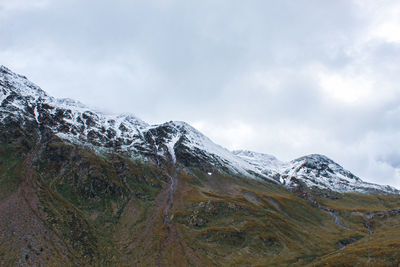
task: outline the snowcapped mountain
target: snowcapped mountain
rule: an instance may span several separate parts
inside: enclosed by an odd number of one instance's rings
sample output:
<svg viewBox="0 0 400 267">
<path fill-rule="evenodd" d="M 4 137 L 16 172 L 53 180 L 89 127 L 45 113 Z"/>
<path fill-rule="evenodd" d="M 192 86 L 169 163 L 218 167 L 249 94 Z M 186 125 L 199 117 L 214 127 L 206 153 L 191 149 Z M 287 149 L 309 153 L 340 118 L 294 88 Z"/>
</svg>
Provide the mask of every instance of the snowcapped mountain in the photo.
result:
<svg viewBox="0 0 400 267">
<path fill-rule="evenodd" d="M 223 171 L 237 175 L 279 183 L 290 188 L 296 186 L 300 181 L 308 186 L 340 192 L 364 192 L 397 193 L 400 192 L 389 186 L 383 186 L 366 183 L 323 155 L 310 155 L 286 163 L 278 160 L 274 156 L 247 151 L 230 151 L 214 143 L 208 138 L 185 122 L 172 121 L 157 125 L 150 125 L 130 114 L 120 115 L 111 115 L 96 111 L 76 101 L 69 99 L 58 99 L 51 97 L 25 77 L 14 73 L 2 65 L 0 71 L 0 119 L 3 124 L 16 124 L 36 130 L 39 136 L 51 133 L 68 142 L 93 147 L 97 150 L 107 150 L 124 152 L 133 157 L 153 160 L 159 164 L 163 162 L 190 167 L 198 167 L 208 172 Z"/>
<path fill-rule="evenodd" d="M 304 156 L 290 162 L 286 168 L 282 171 L 281 179 L 282 183 L 287 186 L 295 186 L 298 180 L 302 181 L 309 187 L 328 188 L 333 191 L 342 192 L 352 192 L 350 191 L 367 192 L 380 191 L 394 193 L 399 192 L 392 187 L 373 184 L 365 182 L 327 157 L 322 155 L 313 154 L 311 155 Z M 293 176 L 297 179 L 292 179 Z"/>
<path fill-rule="evenodd" d="M 367 193 L 380 192 L 384 192 L 397 194 L 399 191 L 393 187 L 374 184 L 365 182 L 324 155 L 314 154 L 304 156 L 289 162 L 283 162 L 270 155 L 240 150 L 242 151 L 233 151 L 233 153 L 250 163 L 262 173 L 278 179 L 285 186 L 290 188 L 298 186 L 300 181 L 310 188 L 328 189 L 337 192 L 362 192 Z"/>
<path fill-rule="evenodd" d="M 14 73 L 2 65 L 0 69 L 1 102 L 0 115 L 2 120 L 13 120 L 25 124 L 29 122 L 34 124 L 42 133 L 46 128 L 59 137 L 70 142 L 85 145 L 90 145 L 103 150 L 109 149 L 128 152 L 134 156 L 140 156 L 151 157 L 157 160 L 170 160 L 187 165 L 196 165 L 207 163 L 216 167 L 220 167 L 242 175 L 251 176 L 250 172 L 254 170 L 250 164 L 215 143 L 198 131 L 186 123 L 173 121 L 158 125 L 150 125 L 131 115 L 109 115 L 94 110 L 76 101 L 69 99 L 57 99 L 49 96 L 42 90 L 23 76 Z"/>
</svg>

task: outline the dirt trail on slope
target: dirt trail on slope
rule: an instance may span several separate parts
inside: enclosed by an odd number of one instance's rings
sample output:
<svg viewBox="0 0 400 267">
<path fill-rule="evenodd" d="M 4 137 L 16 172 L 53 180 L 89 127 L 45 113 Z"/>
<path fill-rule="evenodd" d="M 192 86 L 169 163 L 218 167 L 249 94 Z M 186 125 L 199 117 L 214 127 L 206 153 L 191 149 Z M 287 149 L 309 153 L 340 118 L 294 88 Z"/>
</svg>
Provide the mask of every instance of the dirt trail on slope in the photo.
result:
<svg viewBox="0 0 400 267">
<path fill-rule="evenodd" d="M 175 266 L 187 266 L 188 261 L 190 261 L 192 266 L 206 266 L 199 255 L 193 250 L 179 234 L 173 221 L 173 214 L 171 215 L 174 205 L 183 195 L 185 190 L 182 182 L 178 184 L 178 177 L 177 172 L 174 166 L 174 171 L 172 175 L 169 176 L 171 181 L 170 186 L 168 192 L 169 193 L 165 204 L 164 215 L 165 216 L 163 222 L 165 231 L 167 232 L 167 236 L 163 241 L 157 260 L 157 266 L 164 266 L 161 262 L 162 258 L 167 258 L 171 256 L 171 254 L 181 256 L 176 256 L 171 260 L 180 260 L 180 262 L 175 262 Z"/>
<path fill-rule="evenodd" d="M 179 180 L 175 169 L 172 174 L 168 175 L 170 182 L 166 188 L 159 194 L 155 200 L 155 206 L 151 213 L 146 219 L 144 223 L 144 229 L 136 236 L 134 241 L 128 246 L 127 250 L 140 250 L 143 257 L 149 257 L 150 255 L 146 255 L 146 251 L 154 250 L 154 254 L 151 255 L 154 259 L 154 263 L 158 266 L 168 266 L 168 264 L 174 263 L 174 266 L 187 266 L 188 262 L 193 266 L 206 266 L 201 259 L 180 235 L 173 220 L 173 216 L 174 204 L 183 196 L 185 189 L 184 183 Z M 136 265 L 142 266 L 146 265 L 139 256 L 137 259 Z"/>
<path fill-rule="evenodd" d="M 172 175 L 169 175 L 170 181 L 170 185 L 167 194 L 167 198 L 165 202 L 165 207 L 163 208 L 164 214 L 164 218 L 163 223 L 166 224 L 170 218 L 169 217 L 170 210 L 173 208 L 174 200 L 174 196 L 176 180 Z"/>
</svg>

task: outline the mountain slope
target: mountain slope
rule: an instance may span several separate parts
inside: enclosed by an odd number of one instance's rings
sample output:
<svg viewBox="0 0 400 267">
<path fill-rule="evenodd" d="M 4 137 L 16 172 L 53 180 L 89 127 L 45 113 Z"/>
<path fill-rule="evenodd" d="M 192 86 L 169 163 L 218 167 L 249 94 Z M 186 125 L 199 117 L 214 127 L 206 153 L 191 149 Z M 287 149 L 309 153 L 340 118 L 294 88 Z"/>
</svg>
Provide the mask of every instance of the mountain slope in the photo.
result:
<svg viewBox="0 0 400 267">
<path fill-rule="evenodd" d="M 51 97 L 24 77 L 13 73 L 5 67 L 0 67 L 0 265 L 5 266 L 88 266 L 308 266 L 334 264 L 338 257 L 348 260 L 339 264 L 346 266 L 363 265 L 394 266 L 398 265 L 400 237 L 397 235 L 400 199 L 395 189 L 366 184 L 327 158 L 317 155 L 308 156 L 284 164 L 272 156 L 246 151 L 231 152 L 217 145 L 188 124 L 181 122 L 169 122 L 159 125 L 149 125 L 131 115 L 105 115 L 72 100 L 59 100 Z"/>
</svg>

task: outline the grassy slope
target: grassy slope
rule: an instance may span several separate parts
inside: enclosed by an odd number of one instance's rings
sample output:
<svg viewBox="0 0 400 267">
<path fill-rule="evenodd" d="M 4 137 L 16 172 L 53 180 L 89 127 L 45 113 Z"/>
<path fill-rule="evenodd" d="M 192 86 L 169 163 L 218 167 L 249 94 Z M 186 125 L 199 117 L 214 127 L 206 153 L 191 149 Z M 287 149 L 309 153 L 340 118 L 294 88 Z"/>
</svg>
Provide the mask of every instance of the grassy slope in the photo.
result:
<svg viewBox="0 0 400 267">
<path fill-rule="evenodd" d="M 214 264 L 221 263 L 228 265 L 292 265 L 297 264 L 301 266 L 324 254 L 337 249 L 339 241 L 344 238 L 349 238 L 354 234 L 336 226 L 331 218 L 318 209 L 311 206 L 305 201 L 284 190 L 279 186 L 234 178 L 221 175 L 213 177 L 203 177 L 203 187 L 193 187 L 192 192 L 185 196 L 185 207 L 177 212 L 177 221 L 181 226 L 186 238 Z M 187 219 L 196 216 L 198 221 L 208 221 L 199 226 Z M 197 203 L 206 203 L 201 206 Z M 207 190 L 203 188 L 214 188 Z"/>
<path fill-rule="evenodd" d="M 314 263 L 317 266 L 397 266 L 400 262 L 400 226 L 399 215 L 389 215 L 377 216 L 372 219 L 367 216 L 373 212 L 398 209 L 400 205 L 400 198 L 393 196 L 370 196 L 359 194 L 346 194 L 340 199 L 334 200 L 320 199 L 328 206 L 337 210 L 346 225 L 356 230 L 366 233 L 363 238 L 349 245 L 342 250 L 334 252 L 323 257 Z M 370 235 L 368 230 L 365 226 L 365 222 L 370 225 L 372 233 Z"/>
<path fill-rule="evenodd" d="M 398 263 L 400 242 L 398 217 L 375 218 L 370 222 L 375 232 L 370 236 L 365 225 L 367 213 L 398 208 L 399 197 L 352 194 L 341 195 L 338 199 L 316 198 L 325 207 L 335 210 L 348 229 L 336 225 L 330 215 L 284 189 L 280 186 L 216 173 L 210 176 L 196 169 L 180 169 L 174 175 L 177 183 L 172 195 L 172 203 L 168 202 L 170 167 L 157 168 L 153 165 L 136 162 L 122 155 L 108 154 L 100 156 L 89 149 L 82 149 L 54 140 L 40 149 L 32 167 L 35 173 L 30 184 L 34 189 L 38 198 L 37 223 L 40 235 L 47 231 L 49 238 L 26 234 L 25 228 L 17 228 L 20 232 L 15 235 L 0 235 L 0 264 L 14 263 L 18 260 L 28 263 L 36 262 L 74 264 L 143 266 L 162 265 L 185 266 L 189 265 L 208 266 L 218 265 L 251 266 L 289 265 L 294 266 L 315 265 L 390 265 Z M 23 184 L 24 168 L 22 163 L 27 154 L 19 153 L 17 148 L 2 146 L 0 150 L 0 204 L 6 202 Z M 23 225 L 23 218 L 15 217 L 14 223 Z M 19 243 L 18 239 L 28 239 L 26 243 Z M 7 228 L 2 220 L 1 231 Z M 344 244 L 350 243 L 347 247 L 341 250 Z"/>
<path fill-rule="evenodd" d="M 398 266 L 400 259 L 400 225 L 398 217 L 392 217 L 383 220 L 379 220 L 379 225 L 374 233 L 370 236 L 365 237 L 357 242 L 354 243 L 342 250 L 325 256 L 318 260 L 315 264 L 315 266 Z"/>
</svg>

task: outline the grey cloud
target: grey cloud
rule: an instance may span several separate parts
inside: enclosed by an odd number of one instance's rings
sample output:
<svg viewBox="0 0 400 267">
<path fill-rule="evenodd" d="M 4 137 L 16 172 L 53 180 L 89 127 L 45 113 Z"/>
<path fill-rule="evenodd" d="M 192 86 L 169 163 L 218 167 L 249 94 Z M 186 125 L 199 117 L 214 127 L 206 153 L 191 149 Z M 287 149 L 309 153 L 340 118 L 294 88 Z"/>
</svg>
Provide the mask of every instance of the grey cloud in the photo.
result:
<svg viewBox="0 0 400 267">
<path fill-rule="evenodd" d="M 394 153 L 392 154 L 387 154 L 380 158 L 378 158 L 379 161 L 384 162 L 389 164 L 393 167 L 396 168 L 400 168 L 400 153 Z"/>
<path fill-rule="evenodd" d="M 152 124 L 173 119 L 205 124 L 202 130 L 226 147 L 242 147 L 268 153 L 287 159 L 306 153 L 318 153 L 327 154 L 368 180 L 400 186 L 400 180 L 396 173 L 397 162 L 389 143 L 394 147 L 400 143 L 396 137 L 400 130 L 399 116 L 400 90 L 396 90 L 400 81 L 399 72 L 400 44 L 380 39 L 365 39 L 373 19 L 356 4 L 349 0 L 329 1 L 310 0 L 290 1 L 196 1 L 167 0 L 163 1 L 80 1 L 76 0 L 62 1 L 49 0 L 36 7 L 7 10 L 0 8 L 0 63 L 28 76 L 51 94 L 60 97 L 70 97 L 111 112 L 131 112 Z M 321 86 L 316 65 L 329 74 L 370 79 L 375 91 L 367 100 L 350 104 L 333 99 Z M 251 138 L 241 133 L 238 124 L 251 130 Z M 223 130 L 236 128 L 237 136 L 243 136 L 242 141 Z"/>
</svg>

